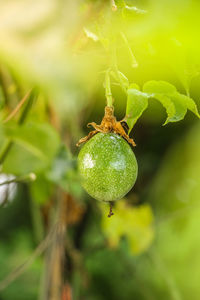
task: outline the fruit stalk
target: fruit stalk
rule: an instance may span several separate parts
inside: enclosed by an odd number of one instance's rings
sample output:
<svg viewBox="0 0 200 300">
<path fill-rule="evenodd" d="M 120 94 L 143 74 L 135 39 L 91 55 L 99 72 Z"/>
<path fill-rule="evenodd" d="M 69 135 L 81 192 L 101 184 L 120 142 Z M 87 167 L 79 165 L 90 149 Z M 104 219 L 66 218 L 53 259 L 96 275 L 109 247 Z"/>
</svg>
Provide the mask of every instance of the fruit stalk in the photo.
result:
<svg viewBox="0 0 200 300">
<path fill-rule="evenodd" d="M 110 202 L 110 207 L 108 216 L 109 218 L 113 215 L 114 215 L 113 211 L 112 210 L 113 206 L 113 202 Z"/>
<path fill-rule="evenodd" d="M 109 107 L 113 107 L 113 101 L 111 89 L 110 79 L 110 75 L 109 74 L 110 70 L 109 69 L 106 71 L 105 80 L 105 92 L 106 92 L 105 94 L 108 108 Z"/>
</svg>

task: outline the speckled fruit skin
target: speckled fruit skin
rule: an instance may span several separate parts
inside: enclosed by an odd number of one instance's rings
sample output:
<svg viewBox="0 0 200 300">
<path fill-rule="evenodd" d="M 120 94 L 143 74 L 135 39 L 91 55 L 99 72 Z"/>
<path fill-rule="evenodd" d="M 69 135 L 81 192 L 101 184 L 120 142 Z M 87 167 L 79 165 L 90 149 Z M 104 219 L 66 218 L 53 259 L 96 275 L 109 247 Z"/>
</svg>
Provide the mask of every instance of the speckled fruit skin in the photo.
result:
<svg viewBox="0 0 200 300">
<path fill-rule="evenodd" d="M 136 158 L 130 146 L 123 138 L 116 134 L 110 133 L 98 133 L 85 144 L 80 151 L 78 157 L 78 168 L 83 188 L 94 198 L 101 201 L 114 201 L 122 198 L 133 186 L 136 180 L 138 170 Z"/>
</svg>

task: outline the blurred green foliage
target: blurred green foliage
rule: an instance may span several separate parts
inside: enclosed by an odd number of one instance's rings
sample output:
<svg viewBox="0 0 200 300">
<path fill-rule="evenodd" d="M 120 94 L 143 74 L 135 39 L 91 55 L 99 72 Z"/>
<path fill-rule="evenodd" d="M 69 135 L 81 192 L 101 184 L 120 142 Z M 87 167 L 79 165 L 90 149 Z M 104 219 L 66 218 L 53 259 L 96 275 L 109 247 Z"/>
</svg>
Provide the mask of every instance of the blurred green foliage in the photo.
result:
<svg viewBox="0 0 200 300">
<path fill-rule="evenodd" d="M 110 247 L 118 247 L 119 243 L 121 237 L 126 236 L 129 242 L 130 246 L 131 253 L 135 254 L 139 254 L 146 250 L 152 242 L 154 234 L 153 225 L 152 227 L 153 221 L 153 217 L 152 212 L 150 207 L 146 205 L 142 205 L 138 207 L 128 207 L 122 200 L 118 203 L 116 203 L 115 212 L 116 216 L 109 220 L 104 209 L 104 214 L 102 218 L 102 227 L 103 231 L 108 239 Z"/>
<path fill-rule="evenodd" d="M 52 220 L 62 192 L 68 200 L 67 229 L 65 245 L 65 258 L 63 275 L 67 291 L 71 291 L 74 299 L 120 299 L 151 299 L 198 300 L 200 293 L 199 279 L 200 275 L 199 234 L 200 153 L 199 124 L 198 115 L 200 88 L 200 72 L 199 16 L 200 2 L 193 0 L 166 0 L 162 1 L 144 0 L 115 1 L 112 6 L 110 1 L 43 1 L 7 0 L 0 3 L 0 120 L 0 149 L 1 173 L 5 176 L 27 176 L 33 171 L 38 178 L 33 182 L 19 182 L 15 193 L 8 195 L 7 184 L 0 191 L 0 281 L 33 254 L 35 247 L 42 241 L 53 224 Z M 79 138 L 84 135 L 87 122 L 91 121 L 100 122 L 106 102 L 105 91 L 105 75 L 109 73 L 116 116 L 120 120 L 126 115 L 127 121 L 137 146 L 134 150 L 139 164 L 138 180 L 133 190 L 114 206 L 114 217 L 107 219 L 107 206 L 101 206 L 82 191 L 76 167 L 77 150 L 75 145 Z M 23 274 L 0 292 L 0 300 L 24 299 L 43 299 L 47 275 L 46 256 L 41 254 Z M 26 93 L 34 88 L 24 104 L 9 121 L 4 121 L 14 111 Z M 166 126 L 161 126 L 167 112 Z M 185 121 L 169 124 L 184 119 Z"/>
</svg>

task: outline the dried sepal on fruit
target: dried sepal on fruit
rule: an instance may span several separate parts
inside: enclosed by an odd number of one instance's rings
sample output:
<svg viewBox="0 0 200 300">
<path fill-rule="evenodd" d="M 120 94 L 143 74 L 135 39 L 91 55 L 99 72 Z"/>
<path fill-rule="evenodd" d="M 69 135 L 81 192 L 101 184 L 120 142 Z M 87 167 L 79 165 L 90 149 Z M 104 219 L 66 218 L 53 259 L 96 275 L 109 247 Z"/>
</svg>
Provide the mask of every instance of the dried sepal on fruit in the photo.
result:
<svg viewBox="0 0 200 300">
<path fill-rule="evenodd" d="M 87 136 L 80 139 L 76 146 L 80 146 L 81 144 L 86 142 L 99 132 L 104 133 L 115 133 L 127 140 L 127 142 L 133 146 L 137 146 L 136 145 L 133 139 L 130 138 L 125 131 L 122 125 L 122 124 L 124 121 L 125 120 L 119 121 L 117 121 L 115 116 L 114 115 L 114 107 L 106 106 L 105 109 L 105 114 L 100 125 L 98 125 L 94 122 L 88 123 L 87 127 L 92 127 L 96 130 L 91 131 Z"/>
</svg>

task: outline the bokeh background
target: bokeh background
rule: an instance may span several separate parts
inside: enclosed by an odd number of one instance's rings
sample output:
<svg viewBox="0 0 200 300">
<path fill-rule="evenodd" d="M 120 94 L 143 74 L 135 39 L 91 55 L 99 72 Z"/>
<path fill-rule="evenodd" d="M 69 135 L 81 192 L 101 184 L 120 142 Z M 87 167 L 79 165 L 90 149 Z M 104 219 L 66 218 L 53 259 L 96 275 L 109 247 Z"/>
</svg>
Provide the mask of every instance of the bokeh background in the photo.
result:
<svg viewBox="0 0 200 300">
<path fill-rule="evenodd" d="M 77 149 L 75 143 L 88 132 L 87 123 L 93 121 L 100 124 L 106 103 L 104 85 L 104 76 L 112 58 L 109 46 L 115 36 L 118 69 L 124 73 L 131 83 L 136 83 L 141 87 L 147 80 L 163 80 L 175 85 L 178 91 L 193 98 L 200 110 L 200 40 L 199 36 L 200 20 L 199 16 L 200 2 L 193 0 L 144 0 L 116 1 L 116 8 L 113 1 L 8 0 L 0 2 L 0 157 L 1 167 L 0 182 L 14 179 L 20 181 L 0 186 L 0 300 L 69 299 L 104 300 L 108 299 L 123 300 L 137 299 L 196 300 L 200 299 L 200 198 L 200 124 L 198 118 L 189 112 L 183 121 L 162 126 L 166 118 L 166 111 L 156 100 L 150 99 L 148 108 L 136 124 L 131 134 L 138 146 L 134 149 L 138 162 L 139 172 L 136 184 L 126 197 L 115 204 L 113 218 L 107 219 L 108 206 L 89 197 L 81 188 L 76 166 Z M 123 119 L 126 108 L 126 95 L 114 81 L 112 87 L 116 118 Z M 119 36 L 120 31 L 126 35 L 128 44 Z M 17 106 L 26 94 L 25 102 L 21 107 Z M 10 119 L 6 120 L 12 111 L 16 112 Z"/>
</svg>

